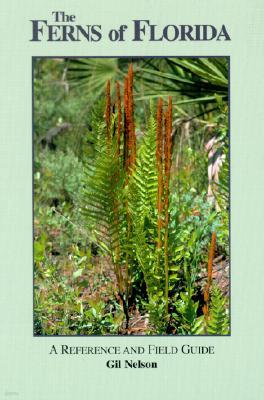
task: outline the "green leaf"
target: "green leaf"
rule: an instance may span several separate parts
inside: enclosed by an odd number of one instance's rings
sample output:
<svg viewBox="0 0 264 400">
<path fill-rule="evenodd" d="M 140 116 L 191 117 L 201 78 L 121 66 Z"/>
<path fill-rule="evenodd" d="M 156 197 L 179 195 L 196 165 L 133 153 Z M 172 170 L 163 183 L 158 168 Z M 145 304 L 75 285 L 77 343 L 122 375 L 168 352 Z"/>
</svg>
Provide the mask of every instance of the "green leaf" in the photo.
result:
<svg viewBox="0 0 264 400">
<path fill-rule="evenodd" d="M 72 274 L 73 279 L 76 279 L 82 275 L 83 269 L 84 268 L 82 268 L 77 270 L 73 273 L 73 276 Z"/>
</svg>

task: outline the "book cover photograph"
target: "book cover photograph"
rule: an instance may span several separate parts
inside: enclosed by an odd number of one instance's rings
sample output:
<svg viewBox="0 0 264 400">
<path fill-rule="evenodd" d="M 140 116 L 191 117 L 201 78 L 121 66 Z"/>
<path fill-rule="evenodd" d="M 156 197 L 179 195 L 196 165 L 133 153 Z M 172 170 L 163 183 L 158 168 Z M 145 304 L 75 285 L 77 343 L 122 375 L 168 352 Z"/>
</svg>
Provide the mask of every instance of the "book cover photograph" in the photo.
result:
<svg viewBox="0 0 264 400">
<path fill-rule="evenodd" d="M 119 399 L 186 400 L 260 400 L 264 397 L 263 374 L 263 292 L 262 288 L 263 190 L 263 77 L 264 54 L 263 38 L 264 4 L 262 0 L 233 2 L 227 1 L 134 0 L 98 1 L 47 0 L 43 2 L 28 0 L 21 3 L 11 0 L 1 5 L 1 29 L 0 208 L 1 277 L 0 282 L 1 323 L 0 334 L 0 399 L 41 400 L 115 400 Z"/>
<path fill-rule="evenodd" d="M 37 58 L 33 60 L 34 80 L 34 335 L 229 335 L 229 159 L 228 98 L 229 57 L 208 58 Z"/>
</svg>

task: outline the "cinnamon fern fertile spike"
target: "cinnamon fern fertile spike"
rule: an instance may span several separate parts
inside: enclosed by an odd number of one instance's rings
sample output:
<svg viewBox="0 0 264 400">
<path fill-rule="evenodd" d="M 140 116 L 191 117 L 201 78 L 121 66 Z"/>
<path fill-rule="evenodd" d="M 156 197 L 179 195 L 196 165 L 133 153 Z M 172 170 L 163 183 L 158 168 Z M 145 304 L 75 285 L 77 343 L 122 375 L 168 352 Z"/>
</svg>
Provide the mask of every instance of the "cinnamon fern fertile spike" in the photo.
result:
<svg viewBox="0 0 264 400">
<path fill-rule="evenodd" d="M 124 164 L 127 172 L 130 174 L 132 168 L 135 163 L 136 157 L 136 138 L 135 134 L 134 113 L 133 86 L 133 68 L 131 64 L 127 75 L 124 82 Z"/>
<path fill-rule="evenodd" d="M 128 79 L 129 85 L 128 89 L 129 93 L 129 133 L 131 144 L 130 165 L 131 166 L 133 166 L 135 162 L 136 158 L 136 138 L 135 134 L 134 113 L 134 103 L 133 86 L 134 74 L 133 70 L 133 66 L 134 65 L 130 64 L 128 75 Z"/>
<path fill-rule="evenodd" d="M 128 161 L 129 163 L 128 156 L 128 138 L 129 134 L 128 123 L 128 78 L 126 75 L 124 82 L 124 151 L 124 162 L 123 164 L 126 170 L 128 170 Z"/>
<path fill-rule="evenodd" d="M 172 136 L 171 138 L 172 130 L 172 100 L 170 96 L 169 99 L 168 106 L 165 119 L 165 146 L 164 150 L 165 156 L 165 178 L 166 184 L 165 182 L 166 188 L 167 196 L 166 200 L 168 201 L 168 197 L 169 185 L 170 176 L 172 145 Z"/>
<path fill-rule="evenodd" d="M 168 294 L 169 288 L 168 290 L 169 285 L 168 266 L 168 236 L 169 214 L 169 192 L 170 172 L 172 152 L 172 137 L 171 139 L 172 131 L 172 100 L 170 96 L 168 102 L 168 107 L 165 116 L 165 131 L 164 152 L 165 174 L 165 198 L 164 202 L 165 214 L 165 219 L 164 242 L 164 253 L 165 275 L 165 293 L 166 311 L 168 315 Z"/>
<path fill-rule="evenodd" d="M 208 264 L 208 283 L 211 284 L 212 280 L 212 269 L 214 256 L 216 243 L 216 234 L 214 231 L 212 234 L 212 238 L 210 248 Z"/>
<path fill-rule="evenodd" d="M 162 155 L 163 151 L 163 109 L 162 111 L 163 104 L 162 99 L 159 98 L 157 108 L 157 116 L 156 139 L 156 160 L 158 175 L 158 187 L 157 200 L 158 222 L 158 234 L 157 247 L 159 250 L 162 246 L 161 237 L 162 222 L 163 200 L 163 159 Z"/>
<path fill-rule="evenodd" d="M 205 304 L 203 308 L 203 312 L 207 320 L 208 316 L 209 308 L 209 303 L 210 289 L 212 282 L 212 271 L 214 255 L 215 251 L 216 241 L 216 234 L 217 233 L 213 232 L 210 247 L 208 260 L 207 279 L 207 283 L 205 287 L 204 294 L 204 300 Z"/>
<path fill-rule="evenodd" d="M 127 143 L 128 147 L 128 163 L 127 165 L 129 170 L 131 166 L 133 146 L 132 129 L 132 123 L 133 125 L 132 119 L 133 113 L 132 98 L 132 94 L 133 86 L 132 88 L 133 82 L 133 74 L 131 74 L 131 70 L 129 67 L 129 70 L 127 78 L 127 89 L 128 93 L 127 100 L 127 125 L 128 139 Z M 132 84 L 131 82 L 132 79 Z"/>
<path fill-rule="evenodd" d="M 127 172 L 126 183 L 128 182 L 130 174 L 136 158 L 136 143 L 134 121 L 134 114 L 133 91 L 133 68 L 131 64 L 127 75 L 124 82 L 124 166 Z M 125 265 L 126 287 L 127 291 L 125 296 L 128 297 L 129 283 L 129 253 L 127 250 L 126 255 Z M 126 201 L 127 234 L 127 243 L 131 242 L 130 241 L 131 233 L 131 217 L 128 208 L 128 204 Z"/>
<path fill-rule="evenodd" d="M 106 107 L 105 111 L 106 129 L 106 135 L 107 145 L 109 148 L 110 144 L 110 137 L 111 115 L 111 104 L 110 85 L 110 80 L 107 81 L 106 90 Z"/>
<path fill-rule="evenodd" d="M 117 270 L 118 275 L 117 277 L 119 286 L 119 290 L 120 296 L 125 292 L 124 283 L 121 269 L 120 260 L 121 249 L 119 236 L 113 238 L 116 244 L 115 249 L 115 262 Z M 116 82 L 116 99 L 118 116 L 117 127 L 117 151 L 116 153 L 118 159 L 120 154 L 121 132 L 121 124 L 122 116 L 121 103 L 120 86 L 119 82 Z M 114 196 L 114 223 L 117 227 L 119 223 L 119 206 L 118 199 Z M 119 166 L 112 177 L 112 181 L 113 181 L 115 185 L 118 181 L 120 176 Z M 116 111 L 114 109 L 113 113 Z M 119 165 L 119 161 L 118 164 Z"/>
<path fill-rule="evenodd" d="M 117 80 L 116 84 L 116 88 L 117 104 L 118 119 L 117 128 L 117 151 L 118 157 L 120 154 L 120 148 L 121 138 L 122 120 L 122 116 L 121 101 L 120 88 L 120 84 Z"/>
</svg>

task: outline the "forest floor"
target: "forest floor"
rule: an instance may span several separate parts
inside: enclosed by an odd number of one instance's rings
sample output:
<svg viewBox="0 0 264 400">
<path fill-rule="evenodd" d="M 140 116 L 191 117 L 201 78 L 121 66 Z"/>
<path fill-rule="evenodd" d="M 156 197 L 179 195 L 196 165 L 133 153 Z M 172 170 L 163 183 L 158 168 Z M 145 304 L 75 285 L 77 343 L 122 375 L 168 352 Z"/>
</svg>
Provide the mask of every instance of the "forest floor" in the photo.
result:
<svg viewBox="0 0 264 400">
<path fill-rule="evenodd" d="M 97 300 L 102 300 L 107 304 L 113 293 L 122 308 L 122 302 L 117 290 L 117 281 L 110 261 L 106 256 L 104 259 L 101 257 L 95 257 L 93 263 L 95 267 L 93 270 L 83 275 L 81 279 L 89 282 L 89 286 L 83 290 L 81 297 L 82 301 L 84 304 L 92 299 Z M 149 318 L 148 314 L 142 314 L 137 307 L 134 305 L 129 308 L 129 324 L 127 329 L 124 321 L 121 334 L 130 335 L 145 335 L 147 331 L 151 330 L 151 326 L 149 324 Z M 225 296 L 229 296 L 229 260 L 222 257 L 224 256 L 217 256 L 213 262 L 213 282 L 215 282 Z M 207 282 L 207 273 L 205 268 L 201 273 L 197 285 L 202 289 L 204 288 Z"/>
<path fill-rule="evenodd" d="M 70 246 L 67 253 L 61 251 L 60 244 L 60 229 L 50 228 L 47 232 L 50 241 L 46 245 L 49 249 L 45 263 L 40 261 L 35 280 L 35 285 L 39 302 L 43 303 L 42 310 L 42 317 L 46 322 L 46 329 L 59 333 L 61 328 L 57 331 L 56 326 L 64 326 L 64 317 L 67 313 L 69 330 L 73 335 L 78 327 L 80 315 L 93 308 L 98 309 L 97 313 L 107 313 L 116 323 L 118 334 L 125 335 L 145 335 L 155 331 L 149 321 L 149 316 L 142 306 L 133 298 L 129 306 L 129 322 L 127 328 L 123 308 L 123 303 L 118 291 L 118 286 L 110 256 L 99 255 L 94 248 L 89 260 L 81 255 L 76 256 L 76 251 Z M 225 297 L 229 298 L 229 259 L 217 254 L 213 261 L 213 283 L 217 284 Z M 207 282 L 207 264 L 201 267 L 201 272 L 196 284 L 203 303 L 203 292 Z M 35 234 L 39 233 L 38 221 L 35 220 Z M 176 334 L 175 328 L 169 333 Z M 49 265 L 53 265 L 53 272 L 51 271 Z"/>
</svg>

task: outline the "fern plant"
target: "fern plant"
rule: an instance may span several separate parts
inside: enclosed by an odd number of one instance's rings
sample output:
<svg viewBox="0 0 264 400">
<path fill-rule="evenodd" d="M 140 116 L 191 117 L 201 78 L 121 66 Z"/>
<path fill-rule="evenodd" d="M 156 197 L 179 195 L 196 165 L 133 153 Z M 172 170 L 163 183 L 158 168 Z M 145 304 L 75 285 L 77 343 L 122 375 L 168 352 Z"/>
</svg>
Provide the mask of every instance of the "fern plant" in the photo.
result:
<svg viewBox="0 0 264 400">
<path fill-rule="evenodd" d="M 105 146 L 100 149 L 93 165 L 87 165 L 85 169 L 85 184 L 83 190 L 83 204 L 82 211 L 87 220 L 89 227 L 95 234 L 97 239 L 101 245 L 113 258 L 114 265 L 119 264 L 118 253 L 124 225 L 125 221 L 123 214 L 124 214 L 122 194 L 122 184 L 124 179 L 118 158 L 116 157 L 114 145 L 109 151 Z M 118 277 L 120 272 L 116 271 Z"/>
<path fill-rule="evenodd" d="M 143 277 L 146 286 L 147 298 L 146 307 L 150 316 L 150 325 L 154 326 L 157 333 L 166 333 L 173 318 L 177 332 L 181 334 L 193 334 L 225 332 L 228 326 L 225 311 L 225 300 L 217 290 L 213 289 L 210 301 L 209 296 L 212 278 L 212 265 L 214 244 L 211 246 L 207 289 L 204 295 L 204 315 L 201 315 L 201 305 L 197 297 L 197 289 L 193 278 L 198 271 L 193 271 L 186 254 L 182 264 L 182 256 L 172 256 L 175 252 L 175 240 L 171 240 L 170 213 L 171 194 L 170 189 L 170 175 L 172 152 L 171 134 L 172 130 L 172 103 L 169 97 L 167 110 L 163 114 L 163 101 L 159 100 L 156 114 L 151 104 L 147 127 L 140 145 L 136 141 L 134 117 L 133 90 L 133 70 L 131 66 L 124 82 L 124 97 L 122 114 L 120 87 L 119 83 L 116 84 L 116 95 L 114 104 L 111 98 L 110 81 L 107 82 L 105 109 L 103 118 L 95 114 L 93 131 L 95 146 L 95 158 L 85 166 L 85 179 L 82 198 L 82 211 L 90 231 L 103 251 L 110 256 L 117 282 L 119 295 L 123 303 L 123 310 L 126 316 L 126 329 L 129 324 L 129 298 L 133 293 L 132 288 L 140 282 L 136 280 Z M 177 246 L 177 251 L 185 246 Z"/>
<path fill-rule="evenodd" d="M 229 332 L 229 318 L 227 309 L 226 300 L 221 291 L 216 285 L 213 284 L 211 294 L 211 301 L 209 309 L 209 314 L 206 329 L 207 333 L 211 335 L 227 335 Z"/>
<path fill-rule="evenodd" d="M 169 98 L 168 108 L 164 120 L 164 131 L 163 128 L 163 120 L 162 101 L 158 101 L 157 114 L 157 119 L 154 117 L 152 108 L 148 123 L 148 129 L 144 136 L 143 141 L 138 152 L 136 165 L 128 187 L 129 199 L 129 207 L 131 211 L 133 223 L 133 243 L 135 250 L 138 263 L 143 272 L 148 294 L 150 316 L 154 318 L 156 327 L 162 320 L 168 321 L 169 287 L 169 264 L 168 237 L 170 189 L 171 142 L 171 123 L 172 105 Z M 160 309 L 159 322 L 156 317 L 156 309 Z"/>
<path fill-rule="evenodd" d="M 152 110 L 148 124 L 148 129 L 144 136 L 143 141 L 138 152 L 136 166 L 128 187 L 128 203 L 132 218 L 132 243 L 135 250 L 135 255 L 139 265 L 143 273 L 146 284 L 149 301 L 157 305 L 164 298 L 164 283 L 165 275 L 162 263 L 158 262 L 157 235 L 157 212 L 156 208 L 158 184 L 157 178 L 158 174 L 156 164 L 156 122 Z"/>
<path fill-rule="evenodd" d="M 109 99 L 106 103 L 105 123 L 98 121 L 94 129 L 96 154 L 93 163 L 88 164 L 85 169 L 85 182 L 83 190 L 83 202 L 82 209 L 90 230 L 95 236 L 98 243 L 111 257 L 119 288 L 119 294 L 124 302 L 124 308 L 128 308 L 129 287 L 133 282 L 136 270 L 140 270 L 143 274 L 146 285 L 148 298 L 148 308 L 154 316 L 157 307 L 162 310 L 161 314 L 165 315 L 165 304 L 168 308 L 168 272 L 164 266 L 166 247 L 157 246 L 160 223 L 157 208 L 157 196 L 159 184 L 156 156 L 157 145 L 156 134 L 156 119 L 152 108 L 148 122 L 148 127 L 137 153 L 133 153 L 136 146 L 131 137 L 132 115 L 127 115 L 124 125 L 124 139 L 120 141 L 120 135 L 116 135 L 116 120 L 120 121 L 119 115 L 110 112 Z M 164 241 L 166 231 L 163 227 L 159 233 L 159 240 Z M 131 106 L 125 104 L 125 109 L 131 110 Z M 169 181 L 167 181 L 167 198 L 169 187 Z M 128 92 L 130 83 L 126 83 Z M 111 92 L 108 84 L 107 93 Z M 166 217 L 162 216 L 164 225 Z M 163 195 L 163 187 L 160 195 Z"/>
<path fill-rule="evenodd" d="M 123 303 L 124 311 L 126 315 L 127 327 L 129 321 L 127 297 L 128 297 L 128 267 L 130 247 L 130 219 L 125 195 L 136 154 L 136 143 L 133 119 L 133 98 L 132 94 L 133 76 L 133 71 L 131 67 L 126 78 L 126 90 L 124 107 L 125 111 L 124 118 L 123 140 L 121 140 L 121 121 L 122 115 L 119 82 L 116 86 L 117 98 L 117 113 L 111 99 L 110 81 L 107 81 L 104 119 L 99 120 L 95 118 L 96 123 L 93 127 L 96 153 L 92 163 L 87 163 L 85 170 L 85 180 L 83 190 L 82 212 L 96 241 L 111 257 L 118 286 L 118 293 Z"/>
</svg>

